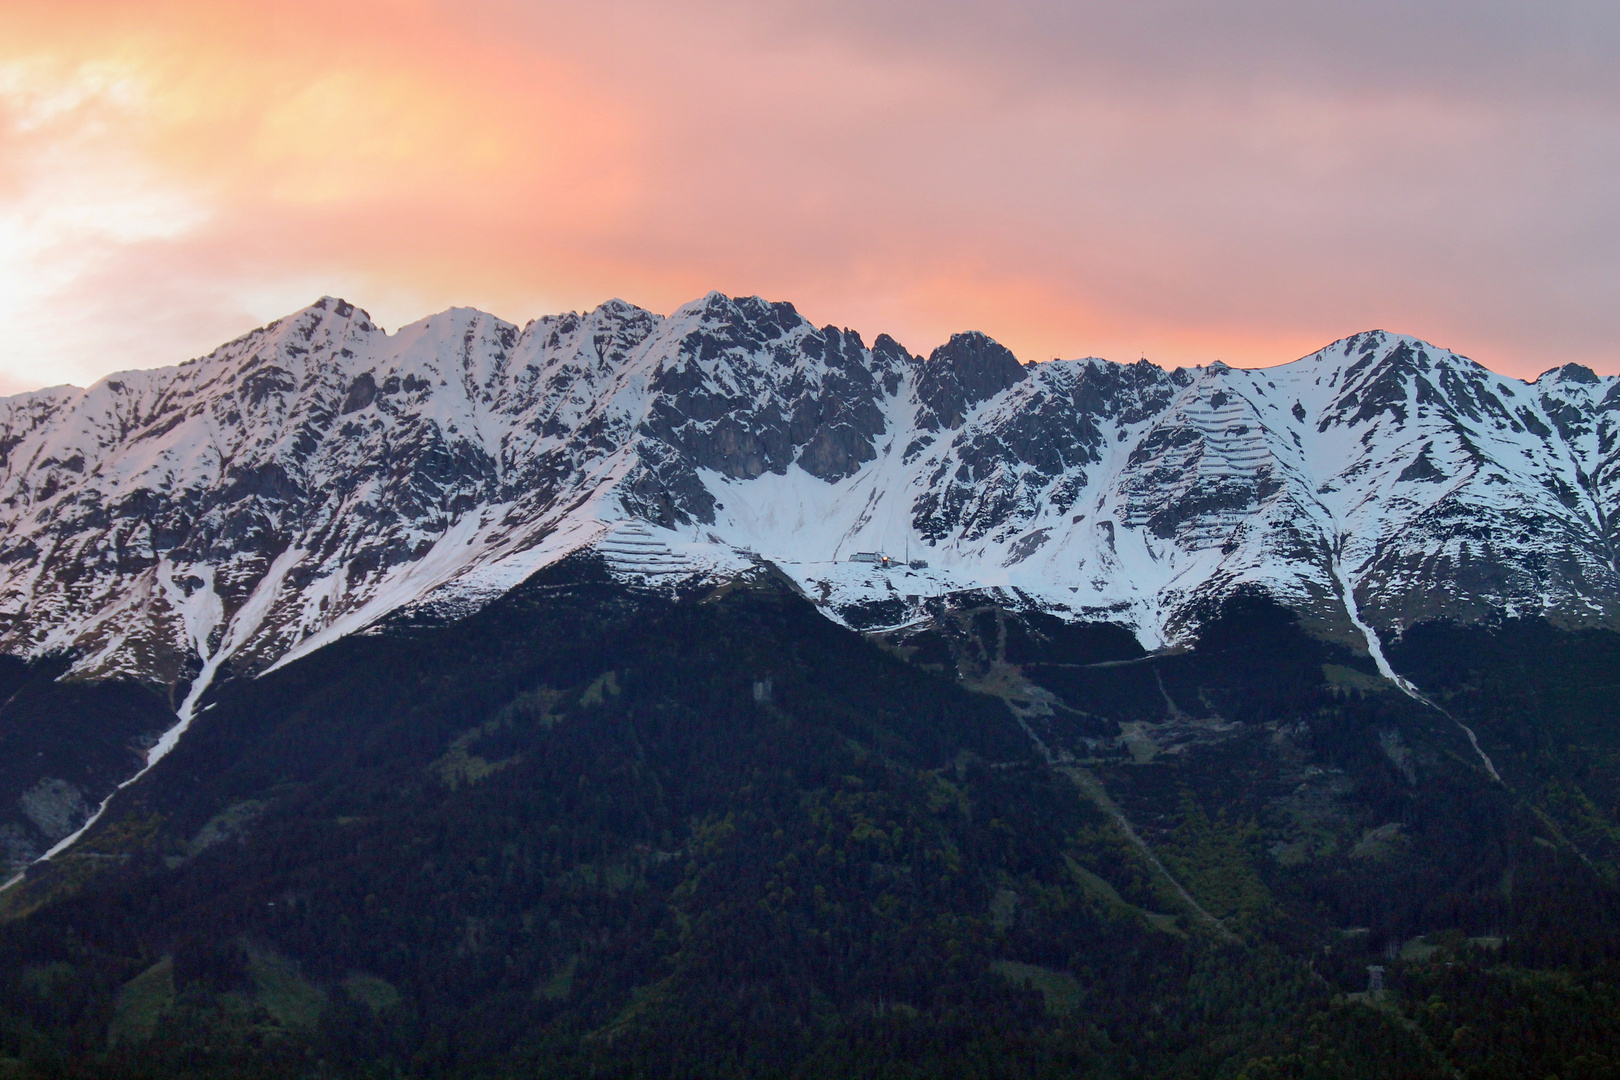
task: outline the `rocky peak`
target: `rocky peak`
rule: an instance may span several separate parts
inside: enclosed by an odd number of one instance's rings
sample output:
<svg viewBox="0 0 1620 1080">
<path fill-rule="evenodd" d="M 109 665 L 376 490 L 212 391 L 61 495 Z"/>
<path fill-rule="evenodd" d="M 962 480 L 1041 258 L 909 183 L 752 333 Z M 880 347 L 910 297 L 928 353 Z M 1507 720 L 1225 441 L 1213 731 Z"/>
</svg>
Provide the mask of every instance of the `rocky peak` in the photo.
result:
<svg viewBox="0 0 1620 1080">
<path fill-rule="evenodd" d="M 1595 385 L 1602 381 L 1598 375 L 1589 368 L 1577 363 L 1568 363 L 1543 373 L 1535 380 L 1538 385 L 1544 380 L 1557 383 L 1566 383 L 1586 385 Z"/>
<path fill-rule="evenodd" d="M 667 343 L 648 385 L 654 395 L 640 431 L 674 448 L 696 465 L 735 479 L 748 479 L 768 473 L 783 475 L 792 464 L 828 482 L 846 477 L 876 455 L 875 438 L 885 429 L 884 399 L 897 393 L 908 354 L 893 341 L 869 351 L 856 332 L 831 326 L 816 329 L 789 304 L 768 302 L 756 297 L 732 299 L 716 293 L 677 312 L 669 321 L 675 339 Z"/>
<path fill-rule="evenodd" d="M 1026 378 L 1029 372 L 1009 350 L 980 332 L 952 334 L 948 342 L 935 349 L 920 367 L 916 381 L 916 394 L 927 412 L 919 413 L 918 425 L 926 430 L 957 429 L 971 408 Z"/>
<path fill-rule="evenodd" d="M 215 360 L 236 355 L 275 352 L 288 357 L 300 357 L 324 351 L 338 353 L 353 339 L 386 334 L 372 322 L 367 312 L 340 298 L 325 296 L 297 312 L 277 320 L 223 347 L 202 360 Z"/>
</svg>

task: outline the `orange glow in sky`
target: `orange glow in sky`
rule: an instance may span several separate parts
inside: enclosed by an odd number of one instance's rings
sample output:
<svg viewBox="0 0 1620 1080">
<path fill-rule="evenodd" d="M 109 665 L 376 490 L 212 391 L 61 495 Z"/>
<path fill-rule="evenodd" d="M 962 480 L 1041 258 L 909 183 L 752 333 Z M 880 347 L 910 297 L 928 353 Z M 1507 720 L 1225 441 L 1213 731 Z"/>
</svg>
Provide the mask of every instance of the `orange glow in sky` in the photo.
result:
<svg viewBox="0 0 1620 1080">
<path fill-rule="evenodd" d="M 1352 3 L 973 3 L 605 0 L 592 6 L 506 0 L 239 3 L 0 0 L 0 394 L 183 360 L 327 293 L 345 295 L 390 328 L 452 305 L 475 305 L 517 322 L 618 297 L 664 312 L 711 289 L 791 300 L 811 319 L 891 334 L 919 353 L 960 329 L 984 329 L 1026 359 L 1091 355 L 1174 364 L 1283 362 L 1373 326 L 1417 335 L 1522 377 L 1573 359 L 1610 374 L 1620 370 L 1620 237 L 1616 27 L 1600 5 L 1549 3 L 1457 22 L 1438 1 L 1385 10 Z"/>
</svg>

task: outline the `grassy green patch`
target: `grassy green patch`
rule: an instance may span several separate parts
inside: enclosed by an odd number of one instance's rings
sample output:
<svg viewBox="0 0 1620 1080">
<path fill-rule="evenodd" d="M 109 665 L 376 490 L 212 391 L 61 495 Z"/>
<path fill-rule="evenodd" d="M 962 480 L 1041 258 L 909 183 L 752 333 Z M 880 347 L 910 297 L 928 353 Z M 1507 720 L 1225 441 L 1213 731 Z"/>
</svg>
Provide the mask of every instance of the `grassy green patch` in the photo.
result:
<svg viewBox="0 0 1620 1080">
<path fill-rule="evenodd" d="M 1378 827 L 1365 830 L 1359 842 L 1355 844 L 1350 853 L 1351 859 L 1363 859 L 1381 861 L 1393 858 L 1402 853 L 1408 846 L 1407 838 L 1402 834 L 1401 824 L 1392 822 Z"/>
<path fill-rule="evenodd" d="M 256 991 L 256 999 L 276 1021 L 286 1027 L 311 1028 L 317 1023 L 326 1003 L 326 994 L 303 978 L 295 961 L 272 953 L 255 951 L 249 958 L 248 973 Z"/>
<path fill-rule="evenodd" d="M 607 696 L 619 696 L 620 690 L 616 673 L 612 671 L 608 671 L 598 678 L 584 691 L 579 700 L 581 706 L 593 706 L 603 704 Z"/>
<path fill-rule="evenodd" d="M 361 972 L 355 972 L 348 975 L 341 984 L 344 991 L 352 999 L 367 1007 L 375 1014 L 381 1015 L 395 1008 L 401 1000 L 401 994 L 393 984 L 381 978 Z"/>
<path fill-rule="evenodd" d="M 49 964 L 32 966 L 24 970 L 21 976 L 21 985 L 43 998 L 49 998 L 58 993 L 60 989 L 72 981 L 75 975 L 75 969 L 69 964 L 58 962 Z"/>
<path fill-rule="evenodd" d="M 432 764 L 431 769 L 452 791 L 464 785 L 475 783 L 515 763 L 516 757 L 493 761 L 468 753 L 464 742 L 452 743 L 450 751 Z"/>
<path fill-rule="evenodd" d="M 148 1039 L 153 1033 L 160 1017 L 175 1004 L 175 991 L 172 958 L 165 957 L 121 987 L 115 1001 L 114 1017 L 109 1028 L 109 1044 L 123 1045 Z"/>
<path fill-rule="evenodd" d="M 574 975 L 578 965 L 578 954 L 569 956 L 567 960 L 557 966 L 550 975 L 536 990 L 536 996 L 544 1000 L 555 1001 L 567 1000 L 573 992 Z"/>
<path fill-rule="evenodd" d="M 1014 985 L 1026 987 L 1040 992 L 1044 998 L 1046 1013 L 1053 1016 L 1068 1015 L 1076 1010 L 1080 1003 L 1080 988 L 1076 979 L 1068 974 L 1037 966 L 1013 961 L 1001 960 L 991 963 L 990 970 Z"/>
<path fill-rule="evenodd" d="M 187 854 L 193 856 L 217 844 L 240 835 L 262 814 L 269 804 L 265 799 L 249 799 L 235 802 L 209 820 L 197 832 L 188 845 Z"/>
<path fill-rule="evenodd" d="M 1340 664 L 1324 663 L 1321 667 L 1324 678 L 1332 686 L 1338 689 L 1377 693 L 1386 692 L 1393 688 L 1392 684 L 1382 677 L 1372 675 Z"/>
<path fill-rule="evenodd" d="M 1148 910 L 1126 901 L 1114 886 L 1105 879 L 1082 866 L 1066 853 L 1064 858 L 1071 875 L 1076 883 L 1086 895 L 1101 904 L 1110 915 L 1120 918 L 1136 918 L 1155 929 L 1179 936 L 1185 936 L 1174 916 Z"/>
</svg>

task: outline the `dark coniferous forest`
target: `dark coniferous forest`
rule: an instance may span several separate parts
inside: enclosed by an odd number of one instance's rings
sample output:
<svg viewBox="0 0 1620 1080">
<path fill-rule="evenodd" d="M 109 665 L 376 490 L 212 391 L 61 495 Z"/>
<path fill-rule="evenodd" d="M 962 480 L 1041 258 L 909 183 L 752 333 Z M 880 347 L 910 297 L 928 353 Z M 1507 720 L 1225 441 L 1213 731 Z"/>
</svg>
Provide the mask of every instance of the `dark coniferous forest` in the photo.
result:
<svg viewBox="0 0 1620 1080">
<path fill-rule="evenodd" d="M 1242 593 L 1205 615 L 1194 649 L 1149 655 L 1120 627 L 1067 624 L 968 593 L 934 600 L 926 623 L 868 636 L 835 625 L 771 570 L 677 597 L 621 585 L 591 556 L 574 556 L 461 622 L 397 619 L 252 680 L 224 681 L 180 745 L 76 845 L 0 897 L 0 1076 L 152 1078 L 345 1077 L 1260 1077 L 1620 1077 L 1620 635 L 1508 620 L 1483 629 L 1427 623 L 1390 644 L 1391 659 L 1434 699 L 1433 709 L 1397 691 L 1365 656 L 1310 635 L 1273 602 Z M 0 743 L 20 755 L 43 714 L 114 740 L 166 705 L 133 684 L 78 688 L 46 661 L 6 667 Z"/>
</svg>

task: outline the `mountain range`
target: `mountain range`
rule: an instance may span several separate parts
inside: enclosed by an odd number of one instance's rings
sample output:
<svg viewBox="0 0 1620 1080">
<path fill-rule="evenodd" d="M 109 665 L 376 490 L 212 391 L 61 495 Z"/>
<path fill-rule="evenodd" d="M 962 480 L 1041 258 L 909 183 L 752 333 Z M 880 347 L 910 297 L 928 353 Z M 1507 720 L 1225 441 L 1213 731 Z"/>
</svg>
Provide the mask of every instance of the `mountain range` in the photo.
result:
<svg viewBox="0 0 1620 1080">
<path fill-rule="evenodd" d="M 245 994 L 292 1031 L 272 984 L 322 1002 L 386 997 L 470 1009 L 463 960 L 499 983 L 491 926 L 506 926 L 511 1016 L 548 1009 L 580 1075 L 642 1075 L 590 1041 L 641 1024 L 667 1038 L 682 1026 L 641 940 L 610 919 L 518 896 L 512 852 L 526 850 L 535 890 L 594 890 L 605 911 L 642 889 L 677 969 L 695 923 L 732 908 L 691 906 L 697 863 L 757 825 L 812 863 L 832 850 L 793 832 L 796 815 L 851 814 L 864 877 L 805 877 L 798 890 L 868 890 L 806 909 L 811 922 L 920 888 L 896 938 L 967 919 L 933 943 L 943 973 L 965 939 L 993 985 L 1033 986 L 1054 1016 L 1066 994 L 1109 996 L 1083 946 L 1039 946 L 1080 933 L 1070 907 L 1165 963 L 1166 949 L 1277 948 L 1274 994 L 1340 1008 L 1369 959 L 1468 923 L 1448 963 L 1587 903 L 1610 905 L 1619 840 L 1620 756 L 1607 749 L 1620 603 L 1620 381 L 1570 363 L 1525 383 L 1411 336 L 1368 330 L 1276 368 L 1164 368 L 1091 359 L 1025 363 L 983 333 L 959 333 L 924 357 L 886 336 L 812 325 L 789 304 L 711 294 L 664 317 L 620 301 L 519 325 L 458 308 L 387 333 L 356 306 L 330 296 L 187 363 L 0 399 L 0 844 L 8 870 L 0 926 L 118 926 L 92 953 L 55 958 L 89 980 L 81 1055 L 184 1011 L 189 978 L 210 1008 Z M 506 882 L 435 931 L 392 929 L 441 959 L 382 970 L 347 938 L 315 945 L 308 903 L 346 921 L 373 917 L 378 856 L 453 812 L 508 866 Z M 891 992 L 832 980 L 814 991 L 868 1025 Z M 960 805 L 959 833 L 902 860 L 900 839 Z M 453 880 L 440 853 L 400 893 L 430 907 Z M 253 904 L 179 917 L 241 879 Z M 782 1014 L 797 1032 L 826 1004 L 813 994 Z M 888 783 L 887 823 L 852 806 Z M 401 1046 L 438 1038 L 389 1012 Z M 264 912 L 304 903 L 298 936 Z M 1515 888 L 1544 906 L 1509 915 Z M 530 940 L 544 907 L 555 941 Z M 150 990 L 151 1024 L 127 1011 Z M 1548 851 L 1584 866 L 1571 882 Z"/>
<path fill-rule="evenodd" d="M 176 704 L 219 672 L 251 675 L 416 604 L 468 611 L 574 550 L 594 546 L 627 576 L 667 582 L 722 576 L 767 559 L 795 579 L 830 617 L 854 625 L 901 624 L 917 614 L 916 598 L 984 587 L 1065 619 L 1109 620 L 1129 627 L 1149 649 L 1187 642 L 1201 613 L 1241 586 L 1258 585 L 1330 637 L 1358 643 L 1436 617 L 1462 622 L 1543 614 L 1561 627 L 1616 626 L 1620 605 L 1620 381 L 1571 364 L 1524 384 L 1416 339 L 1372 330 L 1280 367 L 1174 369 L 1088 360 L 1025 364 L 983 334 L 958 334 L 924 359 L 881 334 L 869 347 L 854 331 L 814 327 L 786 304 L 711 295 L 664 318 L 621 302 L 517 326 L 458 308 L 386 334 L 356 307 L 331 297 L 178 367 L 110 375 L 89 389 L 57 388 L 0 400 L 0 649 L 23 658 L 70 651 L 76 677 L 127 676 L 171 689 Z M 885 575 L 846 560 L 862 550 L 929 565 Z"/>
</svg>

